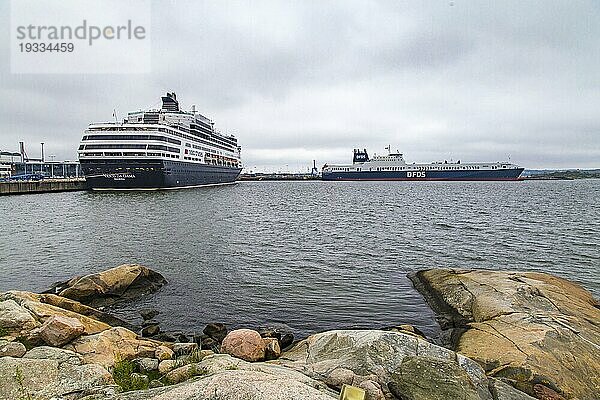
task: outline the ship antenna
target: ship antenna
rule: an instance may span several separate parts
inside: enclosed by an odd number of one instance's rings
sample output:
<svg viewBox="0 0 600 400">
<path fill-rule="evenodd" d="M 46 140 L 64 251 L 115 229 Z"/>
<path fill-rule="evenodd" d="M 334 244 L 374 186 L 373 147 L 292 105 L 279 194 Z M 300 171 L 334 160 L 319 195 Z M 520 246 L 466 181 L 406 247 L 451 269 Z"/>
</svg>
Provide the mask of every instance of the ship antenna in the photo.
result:
<svg viewBox="0 0 600 400">
<path fill-rule="evenodd" d="M 114 109 L 113 110 L 113 116 L 115 119 L 115 123 L 118 123 L 118 120 L 116 112 L 116 108 Z"/>
</svg>

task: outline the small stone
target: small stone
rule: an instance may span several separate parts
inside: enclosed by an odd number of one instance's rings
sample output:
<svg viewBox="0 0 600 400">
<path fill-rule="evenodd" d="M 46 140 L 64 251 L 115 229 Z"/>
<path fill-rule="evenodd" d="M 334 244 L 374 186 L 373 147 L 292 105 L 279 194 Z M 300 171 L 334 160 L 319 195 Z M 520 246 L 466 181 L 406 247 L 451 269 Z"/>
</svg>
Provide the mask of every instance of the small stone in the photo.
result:
<svg viewBox="0 0 600 400">
<path fill-rule="evenodd" d="M 47 320 L 40 328 L 40 336 L 49 346 L 60 347 L 70 342 L 83 334 L 85 327 L 78 319 L 58 315 L 54 315 Z"/>
<path fill-rule="evenodd" d="M 221 348 L 221 352 L 226 353 L 246 361 L 253 362 L 263 360 L 265 357 L 265 351 L 266 347 L 265 343 L 258 332 L 250 329 L 239 329 L 231 332 L 224 338 Z"/>
<path fill-rule="evenodd" d="M 177 364 L 177 360 L 164 360 L 159 363 L 158 370 L 161 374 L 165 374 L 169 372 L 174 369 Z"/>
<path fill-rule="evenodd" d="M 282 349 L 286 349 L 293 344 L 294 338 L 293 334 L 289 333 L 286 333 L 282 335 L 280 341 L 279 340 L 280 348 Z"/>
<path fill-rule="evenodd" d="M 148 327 L 154 325 L 159 325 L 159 323 L 155 320 L 151 319 L 149 320 L 144 320 L 142 323 L 142 327 Z"/>
<path fill-rule="evenodd" d="M 527 394 L 516 389 L 512 386 L 500 380 L 493 378 L 488 379 L 489 385 L 488 387 L 493 399 L 496 400 L 536 400 Z"/>
<path fill-rule="evenodd" d="M 158 340 L 164 342 L 168 342 L 172 343 L 177 342 L 177 338 L 171 334 L 169 333 L 165 333 L 161 332 L 153 337 L 153 339 Z"/>
<path fill-rule="evenodd" d="M 199 334 L 198 333 L 194 333 L 192 341 L 198 344 L 199 345 L 201 345 L 202 341 L 208 338 L 210 338 L 209 336 L 203 333 Z"/>
<path fill-rule="evenodd" d="M 179 383 L 184 381 L 194 376 L 202 374 L 202 369 L 195 363 L 191 363 L 193 364 L 188 364 L 172 370 L 167 374 L 165 378 L 168 383 L 173 384 Z"/>
<path fill-rule="evenodd" d="M 181 333 L 176 333 L 175 335 L 177 339 L 177 341 L 182 343 L 186 343 L 190 342 L 190 340 L 185 334 Z"/>
<path fill-rule="evenodd" d="M 279 358 L 281 354 L 281 350 L 280 348 L 279 341 L 275 338 L 263 338 L 263 340 L 265 344 L 265 360 L 273 360 Z"/>
<path fill-rule="evenodd" d="M 19 358 L 23 356 L 27 351 L 25 347 L 22 343 L 18 342 L 8 342 L 0 345 L 0 357 L 12 357 Z"/>
<path fill-rule="evenodd" d="M 139 313 L 144 320 L 150 320 L 154 318 L 160 314 L 160 313 L 158 310 L 154 309 L 150 309 L 146 308 L 148 309 L 143 309 L 139 311 Z"/>
<path fill-rule="evenodd" d="M 154 388 L 163 387 L 164 385 L 163 383 L 156 379 L 150 381 L 149 385 L 148 385 L 150 389 Z"/>
<path fill-rule="evenodd" d="M 158 324 L 153 324 L 142 328 L 141 332 L 141 336 L 144 337 L 151 337 L 156 335 L 160 332 L 160 328 Z"/>
<path fill-rule="evenodd" d="M 212 350 L 217 349 L 220 347 L 219 342 L 218 342 L 212 338 L 208 337 L 207 337 L 202 340 L 201 344 L 201 348 L 204 350 Z"/>
<path fill-rule="evenodd" d="M 201 350 L 197 352 L 199 358 L 203 359 L 204 358 L 215 354 L 215 352 L 211 350 Z"/>
<path fill-rule="evenodd" d="M 26 342 L 32 346 L 43 346 L 45 345 L 44 341 L 41 337 L 41 327 L 38 327 L 33 329 L 28 332 L 27 333 L 24 338 L 25 338 Z"/>
<path fill-rule="evenodd" d="M 535 397 L 540 400 L 567 400 L 555 391 L 551 389 L 546 386 L 539 384 L 535 384 L 533 388 L 534 390 Z"/>
<path fill-rule="evenodd" d="M 140 372 L 148 372 L 158 370 L 159 362 L 159 360 L 152 358 L 139 358 L 132 360 L 132 361 Z"/>
<path fill-rule="evenodd" d="M 176 355 L 180 355 L 189 354 L 198 349 L 198 345 L 197 344 L 192 342 L 193 343 L 175 343 L 173 346 L 173 351 Z"/>
<path fill-rule="evenodd" d="M 379 384 L 371 380 L 366 380 L 358 384 L 358 388 L 363 389 L 366 394 L 366 399 L 373 400 L 387 400 Z"/>
<path fill-rule="evenodd" d="M 262 338 L 275 338 L 280 341 L 282 335 L 281 333 L 278 329 L 274 328 L 262 328 L 258 330 L 258 331 Z"/>
<path fill-rule="evenodd" d="M 207 335 L 216 341 L 221 343 L 226 336 L 228 331 L 226 325 L 221 323 L 210 323 L 203 329 L 203 333 Z"/>
<path fill-rule="evenodd" d="M 425 339 L 426 339 L 426 337 L 423 333 L 422 331 L 412 325 L 406 324 L 401 324 L 401 325 L 383 328 L 382 330 L 402 333 L 409 334 L 413 336 L 418 337 Z"/>
<path fill-rule="evenodd" d="M 172 359 L 174 356 L 174 352 L 169 348 L 165 346 L 160 346 L 156 349 L 155 354 L 155 358 L 159 360 L 160 361 Z"/>
</svg>

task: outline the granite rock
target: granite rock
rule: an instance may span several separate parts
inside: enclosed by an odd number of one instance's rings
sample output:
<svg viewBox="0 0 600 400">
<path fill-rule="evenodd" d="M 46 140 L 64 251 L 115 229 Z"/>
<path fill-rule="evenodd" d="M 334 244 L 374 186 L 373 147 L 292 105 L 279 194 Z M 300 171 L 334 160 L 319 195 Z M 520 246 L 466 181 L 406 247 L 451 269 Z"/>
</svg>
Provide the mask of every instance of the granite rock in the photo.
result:
<svg viewBox="0 0 600 400">
<path fill-rule="evenodd" d="M 580 286 L 564 279 L 543 273 L 529 272 L 446 269 L 432 269 L 418 272 L 410 277 L 436 312 L 440 314 L 451 339 L 448 343 L 458 352 L 478 362 L 489 376 L 499 378 L 532 396 L 536 396 L 535 385 L 543 386 L 563 397 L 584 400 L 596 399 L 600 389 L 600 323 L 600 306 L 591 294 Z"/>
<path fill-rule="evenodd" d="M 152 400 L 167 399 L 190 400 L 245 400 L 249 399 L 258 400 L 328 400 L 337 399 L 339 395 L 323 384 L 291 369 L 266 363 L 251 363 L 223 354 L 218 354 L 207 357 L 200 362 L 178 372 L 194 373 L 195 378 L 175 385 L 144 391 L 126 393 L 111 397 L 105 400 Z M 184 380 L 188 378 L 189 374 L 182 374 L 178 379 Z"/>
<path fill-rule="evenodd" d="M 118 301 L 136 298 L 156 291 L 166 283 L 166 279 L 161 274 L 141 265 L 133 264 L 125 264 L 101 272 L 84 276 L 67 282 L 66 287 L 57 294 L 63 297 L 75 300 L 87 305 L 94 307 L 104 306 L 113 304 Z"/>
<path fill-rule="evenodd" d="M 258 332 L 250 329 L 240 329 L 229 332 L 223 341 L 221 347 L 221 352 L 226 353 L 246 361 L 254 362 L 264 360 L 266 347 L 264 341 Z"/>
<path fill-rule="evenodd" d="M 85 330 L 84 326 L 78 319 L 57 315 L 55 315 L 47 319 L 45 323 L 40 328 L 40 336 L 48 345 L 58 347 L 63 346 L 83 334 Z"/>
<path fill-rule="evenodd" d="M 98 364 L 106 368 L 114 366 L 115 360 L 118 359 L 150 358 L 154 357 L 156 350 L 162 343 L 158 342 L 141 339 L 133 332 L 121 327 L 116 327 L 94 335 L 82 336 L 68 344 L 65 349 L 71 350 L 79 354 L 83 357 L 85 363 L 91 363 Z"/>
<path fill-rule="evenodd" d="M 278 360 L 269 362 L 294 369 L 339 390 L 345 384 L 359 387 L 364 386 L 368 391 L 370 398 L 379 398 L 394 399 L 394 392 L 403 394 L 403 399 L 421 398 L 418 387 L 402 383 L 408 380 L 409 369 L 419 367 L 423 373 L 414 372 L 423 386 L 431 387 L 444 386 L 451 380 L 465 384 L 467 388 L 463 394 L 465 399 L 494 400 L 489 388 L 489 383 L 484 371 L 476 362 L 452 351 L 428 342 L 416 336 L 398 332 L 371 330 L 340 330 L 325 332 L 313 335 L 299 342 L 289 350 L 284 352 Z M 435 372 L 440 366 L 444 367 L 449 376 Z M 520 393 L 516 389 L 512 389 L 516 394 Z"/>
<path fill-rule="evenodd" d="M 88 393 L 93 393 L 99 387 L 103 387 L 114 383 L 111 376 L 106 369 L 94 364 L 84 365 L 78 365 L 53 359 L 39 359 L 3 357 L 0 361 L 0 399 L 26 399 L 37 400 L 60 399 L 66 400 L 77 399 Z"/>
</svg>

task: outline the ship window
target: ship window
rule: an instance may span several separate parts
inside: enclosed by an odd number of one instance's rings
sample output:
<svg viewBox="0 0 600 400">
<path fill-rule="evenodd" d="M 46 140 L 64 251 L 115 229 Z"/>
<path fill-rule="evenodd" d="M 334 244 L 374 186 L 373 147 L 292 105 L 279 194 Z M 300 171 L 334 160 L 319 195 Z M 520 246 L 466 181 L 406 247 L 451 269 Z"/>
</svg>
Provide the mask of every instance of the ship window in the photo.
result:
<svg viewBox="0 0 600 400">
<path fill-rule="evenodd" d="M 100 144 L 98 145 L 87 145 L 86 144 L 85 149 L 145 149 L 147 145 L 141 144 Z"/>
</svg>

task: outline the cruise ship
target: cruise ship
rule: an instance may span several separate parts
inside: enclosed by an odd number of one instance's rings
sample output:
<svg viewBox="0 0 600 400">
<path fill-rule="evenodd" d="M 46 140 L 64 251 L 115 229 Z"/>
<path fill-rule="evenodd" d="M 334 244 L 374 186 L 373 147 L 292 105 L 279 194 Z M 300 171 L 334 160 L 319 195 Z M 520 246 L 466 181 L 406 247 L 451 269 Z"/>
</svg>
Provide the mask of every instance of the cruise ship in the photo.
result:
<svg viewBox="0 0 600 400">
<path fill-rule="evenodd" d="M 519 180 L 524 168 L 509 162 L 487 162 L 465 163 L 460 161 L 452 162 L 413 163 L 408 165 L 400 152 L 392 153 L 387 146 L 388 155 L 370 158 L 366 150 L 354 149 L 353 163 L 344 165 L 324 165 L 322 171 L 322 179 L 330 181 L 359 180 L 404 181 L 510 181 Z"/>
<path fill-rule="evenodd" d="M 94 190 L 126 189 L 133 190 L 144 190 L 193 187 L 234 183 L 241 172 L 241 150 L 235 137 L 231 135 L 224 135 L 215 129 L 213 121 L 197 112 L 193 105 L 191 111 L 181 111 L 175 93 L 168 93 L 161 98 L 161 109 L 132 112 L 121 122 L 91 123 L 85 131 L 78 150 L 78 155 L 82 171 L 90 188 Z"/>
</svg>

